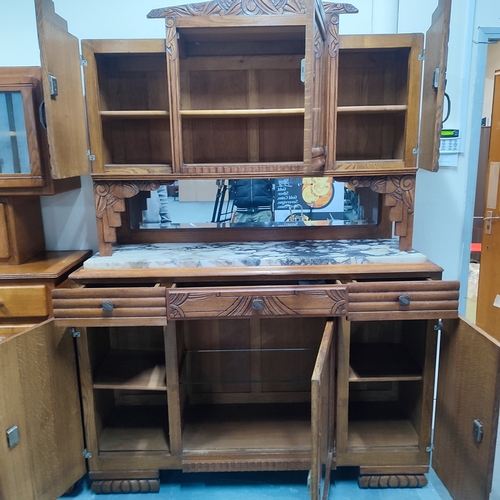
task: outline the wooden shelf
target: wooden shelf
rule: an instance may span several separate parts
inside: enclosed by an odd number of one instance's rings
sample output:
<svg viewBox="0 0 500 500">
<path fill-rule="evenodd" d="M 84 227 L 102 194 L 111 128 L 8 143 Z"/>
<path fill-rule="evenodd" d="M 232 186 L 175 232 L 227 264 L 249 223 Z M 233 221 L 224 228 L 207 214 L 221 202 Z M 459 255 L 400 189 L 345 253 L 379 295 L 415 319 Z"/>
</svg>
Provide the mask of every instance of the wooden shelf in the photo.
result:
<svg viewBox="0 0 500 500">
<path fill-rule="evenodd" d="M 409 420 L 403 419 L 401 420 L 377 420 L 355 421 L 349 423 L 348 434 L 348 448 L 351 452 L 353 448 L 370 448 L 381 447 L 385 448 L 394 447 L 418 447 L 418 436 L 413 426 Z"/>
<path fill-rule="evenodd" d="M 418 447 L 418 435 L 409 418 L 408 409 L 404 409 L 401 403 L 396 401 L 373 401 L 371 402 L 360 402 L 350 403 L 349 408 L 348 437 L 348 448 L 370 448 L 372 451 L 374 447 Z"/>
<path fill-rule="evenodd" d="M 156 391 L 166 391 L 165 362 L 164 352 L 148 351 L 141 351 L 115 350 L 110 351 L 96 371 L 94 375 L 94 381 L 93 385 L 94 389 L 112 389 L 133 390 Z"/>
<path fill-rule="evenodd" d="M 371 343 L 359 344 L 355 343 L 351 345 L 349 382 L 353 383 L 358 382 L 408 381 L 415 381 L 422 380 L 422 369 L 413 359 L 409 354 L 400 344 L 391 343 L 375 344 Z"/>
<path fill-rule="evenodd" d="M 167 422 L 167 406 L 116 406 L 105 425 L 99 440 L 99 452 L 134 451 L 169 452 Z"/>
<path fill-rule="evenodd" d="M 197 405 L 190 406 L 186 413 L 186 417 L 183 429 L 183 447 L 185 453 L 233 452 L 246 450 L 250 453 L 264 450 L 271 451 L 307 451 L 311 449 L 311 439 L 310 404 L 287 404 Z"/>
<path fill-rule="evenodd" d="M 181 116 L 189 118 L 222 118 L 255 117 L 263 117 L 276 116 L 280 117 L 288 115 L 291 116 L 303 115 L 305 111 L 304 108 L 285 108 L 281 109 L 277 108 L 278 109 L 231 109 L 209 110 L 180 110 Z"/>
<path fill-rule="evenodd" d="M 396 113 L 404 112 L 408 109 L 407 105 L 361 105 L 359 106 L 338 106 L 337 113 L 348 114 L 373 114 Z"/>
<path fill-rule="evenodd" d="M 164 110 L 139 110 L 137 111 L 131 110 L 127 111 L 100 111 L 99 113 L 102 119 L 112 120 L 131 119 L 165 119 L 169 117 L 169 112 Z"/>
</svg>

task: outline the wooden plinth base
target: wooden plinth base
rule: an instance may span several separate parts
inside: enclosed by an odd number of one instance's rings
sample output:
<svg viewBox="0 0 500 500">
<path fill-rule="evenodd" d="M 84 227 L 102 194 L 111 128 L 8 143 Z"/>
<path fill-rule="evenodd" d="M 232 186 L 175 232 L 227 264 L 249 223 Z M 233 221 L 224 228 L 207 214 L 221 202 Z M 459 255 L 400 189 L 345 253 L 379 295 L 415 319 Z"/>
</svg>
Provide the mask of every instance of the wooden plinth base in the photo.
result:
<svg viewBox="0 0 500 500">
<path fill-rule="evenodd" d="M 108 494 L 112 493 L 114 494 L 137 493 L 158 493 L 160 488 L 160 483 L 159 479 L 117 479 L 115 480 L 97 480 L 92 482 L 91 489 L 92 492 L 98 494 Z"/>
<path fill-rule="evenodd" d="M 389 475 L 360 475 L 358 479 L 358 484 L 360 488 L 370 489 L 385 488 L 418 488 L 426 486 L 428 483 L 427 477 L 423 474 L 403 474 L 399 475 L 395 474 Z"/>
</svg>

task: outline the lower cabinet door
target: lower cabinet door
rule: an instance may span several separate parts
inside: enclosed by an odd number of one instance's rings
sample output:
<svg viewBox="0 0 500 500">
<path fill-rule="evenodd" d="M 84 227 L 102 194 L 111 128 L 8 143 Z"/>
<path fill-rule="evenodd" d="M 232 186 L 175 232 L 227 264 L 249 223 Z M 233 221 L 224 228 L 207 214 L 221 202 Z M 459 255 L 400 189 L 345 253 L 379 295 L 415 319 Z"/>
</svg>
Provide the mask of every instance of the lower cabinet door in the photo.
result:
<svg viewBox="0 0 500 500">
<path fill-rule="evenodd" d="M 492 477 L 498 426 L 498 414 L 500 398 L 500 342 L 463 318 L 444 321 L 442 333 L 435 431 L 435 442 L 432 465 L 439 477 L 450 493 L 454 500 L 481 500 L 489 498 L 492 485 Z"/>
<path fill-rule="evenodd" d="M 68 329 L 55 327 L 53 319 L 17 334 L 14 328 L 9 336 L 5 336 L 0 344 L 0 432 L 4 435 L 0 442 L 0 498 L 22 500 L 53 500 L 61 495 L 86 473 L 86 465 L 82 453 L 84 446 L 73 337 Z"/>
<path fill-rule="evenodd" d="M 334 458 L 333 441 L 334 416 L 335 358 L 335 322 L 329 321 L 326 326 L 316 361 L 311 382 L 311 413 L 312 447 L 310 484 L 310 494 L 312 500 L 323 498 L 328 498 L 331 471 Z"/>
</svg>

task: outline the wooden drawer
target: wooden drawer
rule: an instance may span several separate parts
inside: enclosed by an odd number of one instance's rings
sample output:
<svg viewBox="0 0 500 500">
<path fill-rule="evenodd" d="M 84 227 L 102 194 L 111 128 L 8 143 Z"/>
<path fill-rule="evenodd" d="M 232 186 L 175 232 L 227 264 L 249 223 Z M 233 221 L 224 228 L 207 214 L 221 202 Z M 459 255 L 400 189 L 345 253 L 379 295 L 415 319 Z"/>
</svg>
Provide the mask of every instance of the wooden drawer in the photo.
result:
<svg viewBox="0 0 500 500">
<path fill-rule="evenodd" d="M 258 286 L 173 288 L 167 290 L 167 315 L 169 319 L 178 319 L 183 318 L 196 319 L 222 317 L 252 317 L 315 316 L 341 316 L 346 314 L 346 285 L 288 285 L 286 286 Z"/>
<path fill-rule="evenodd" d="M 454 318 L 458 317 L 459 281 L 403 281 L 401 282 L 374 282 L 352 283 L 347 284 L 349 306 L 348 319 L 352 321 L 365 320 L 378 320 Z"/>
<path fill-rule="evenodd" d="M 54 317 L 58 324 L 65 326 L 100 326 L 109 325 L 122 326 L 145 325 L 157 326 L 166 325 L 166 308 L 165 287 L 155 286 L 137 286 L 139 287 L 88 288 L 84 287 L 67 289 L 56 289 L 52 291 Z"/>
<path fill-rule="evenodd" d="M 34 285 L 30 286 L 4 286 L 0 287 L 0 318 L 15 318 L 28 317 L 45 318 L 49 316 L 50 310 L 48 302 L 48 288 L 44 285 Z"/>
</svg>

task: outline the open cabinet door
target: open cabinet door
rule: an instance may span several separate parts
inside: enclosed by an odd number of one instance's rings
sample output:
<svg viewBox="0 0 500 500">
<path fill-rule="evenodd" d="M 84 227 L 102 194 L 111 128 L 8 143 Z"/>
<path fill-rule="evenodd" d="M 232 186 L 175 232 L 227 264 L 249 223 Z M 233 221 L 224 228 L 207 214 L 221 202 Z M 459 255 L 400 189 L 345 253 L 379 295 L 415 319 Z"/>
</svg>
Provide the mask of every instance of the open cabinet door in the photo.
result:
<svg viewBox="0 0 500 500">
<path fill-rule="evenodd" d="M 54 179 L 58 179 L 89 174 L 89 167 L 86 124 L 78 41 L 75 37 L 68 33 L 66 21 L 56 14 L 54 10 L 54 4 L 52 0 L 36 0 L 35 2 L 42 71 L 42 82 L 51 170 Z"/>
<path fill-rule="evenodd" d="M 304 172 L 316 172 L 325 170 L 327 147 L 327 128 L 330 114 L 335 114 L 337 107 L 327 110 L 327 97 L 329 81 L 330 55 L 325 12 L 321 3 L 317 0 L 309 0 L 310 6 L 308 6 L 307 15 L 311 18 L 306 27 L 305 68 L 305 90 L 304 141 Z M 335 106 L 336 101 L 332 101 L 329 106 Z"/>
<path fill-rule="evenodd" d="M 53 500 L 61 495 L 86 473 L 83 455 L 83 435 L 73 339 L 69 330 L 54 326 L 53 319 L 32 328 L 5 338 L 0 343 L 0 431 L 2 435 L 0 442 L 0 498 L 6 500 Z"/>
<path fill-rule="evenodd" d="M 334 431 L 334 396 L 333 392 L 335 387 L 334 375 L 335 371 L 334 323 L 330 320 L 326 326 L 316 361 L 312 377 L 311 408 L 312 446 L 310 485 L 311 500 L 327 499 L 330 485 L 330 476 L 334 459 L 334 445 L 333 441 Z"/>
<path fill-rule="evenodd" d="M 451 0 L 439 0 L 439 4 L 432 16 L 432 23 L 426 34 L 422 103 L 422 110 L 420 126 L 419 154 L 418 167 L 434 172 L 438 170 L 439 150 L 443 116 L 443 105 L 446 83 L 446 76 L 451 9 Z"/>
<path fill-rule="evenodd" d="M 445 321 L 442 333 L 435 430 L 435 443 L 432 466 L 454 500 L 487 500 L 490 494 L 498 424 L 500 393 L 500 342 L 462 318 Z"/>
</svg>

